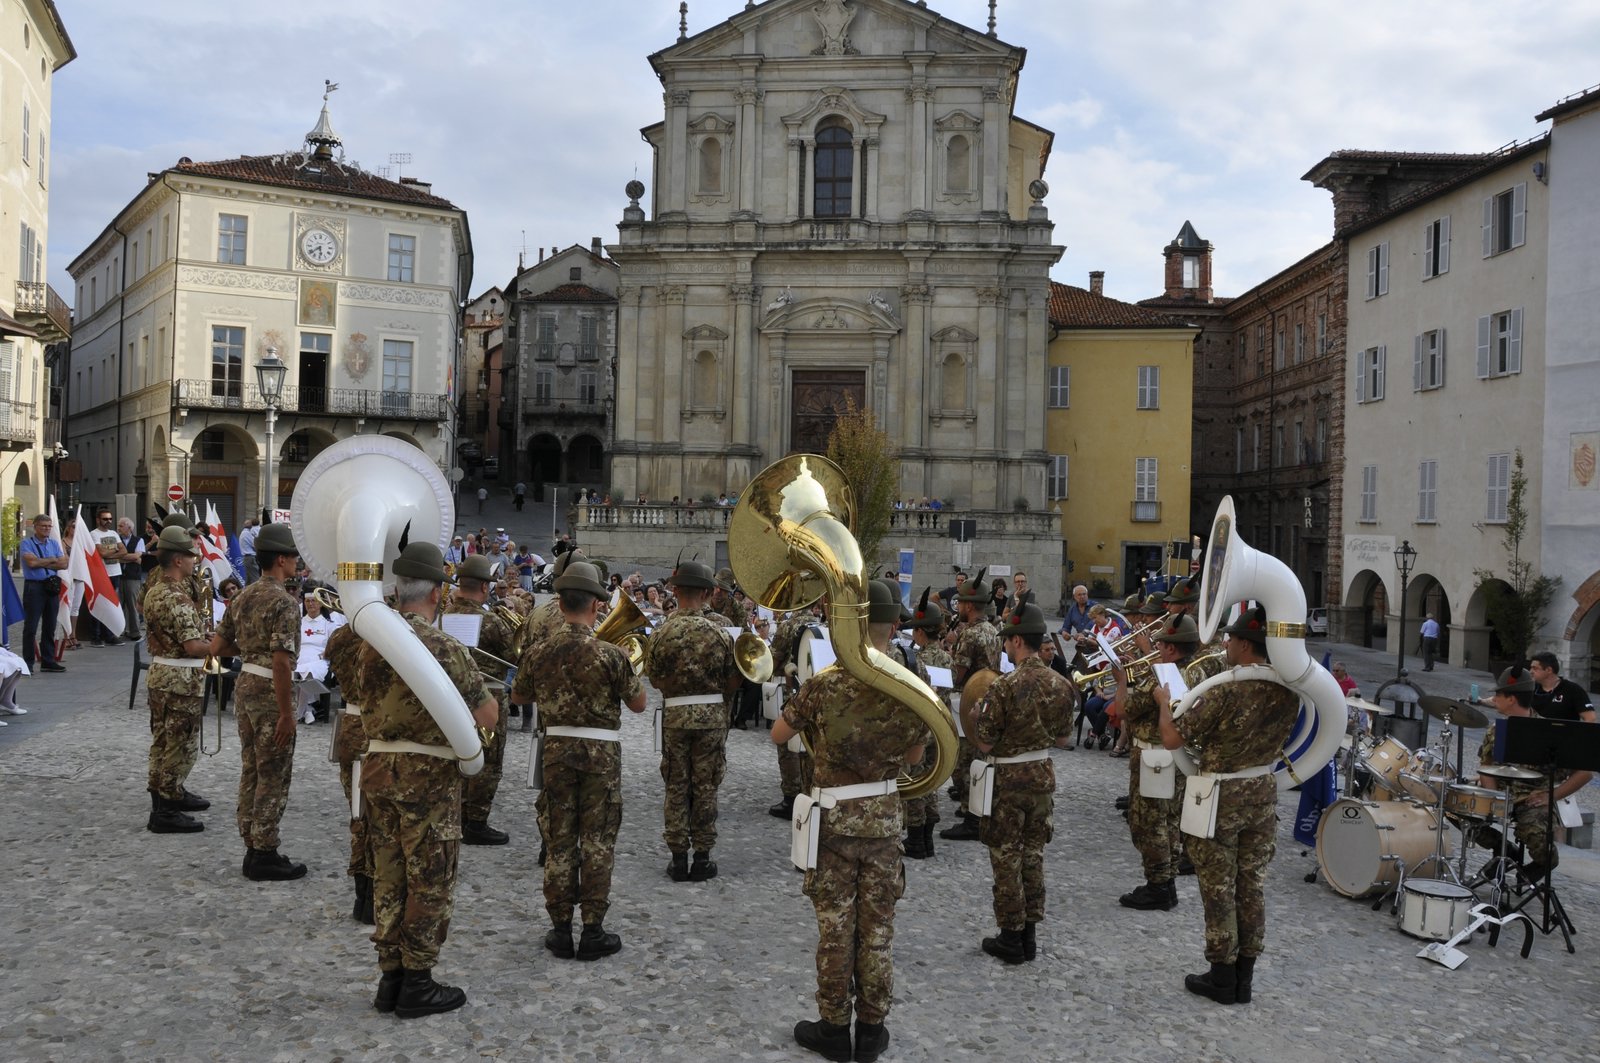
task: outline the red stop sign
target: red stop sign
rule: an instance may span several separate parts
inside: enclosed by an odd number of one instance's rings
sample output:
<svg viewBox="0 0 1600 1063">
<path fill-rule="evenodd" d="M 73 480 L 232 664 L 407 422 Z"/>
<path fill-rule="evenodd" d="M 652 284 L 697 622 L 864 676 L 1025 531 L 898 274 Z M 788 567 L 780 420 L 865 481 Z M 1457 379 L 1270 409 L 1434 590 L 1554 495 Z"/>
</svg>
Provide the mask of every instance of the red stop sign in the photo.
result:
<svg viewBox="0 0 1600 1063">
<path fill-rule="evenodd" d="M 167 494 L 169 500 L 175 503 L 183 501 L 185 494 L 184 488 L 178 484 L 173 484 L 169 486 Z"/>
</svg>

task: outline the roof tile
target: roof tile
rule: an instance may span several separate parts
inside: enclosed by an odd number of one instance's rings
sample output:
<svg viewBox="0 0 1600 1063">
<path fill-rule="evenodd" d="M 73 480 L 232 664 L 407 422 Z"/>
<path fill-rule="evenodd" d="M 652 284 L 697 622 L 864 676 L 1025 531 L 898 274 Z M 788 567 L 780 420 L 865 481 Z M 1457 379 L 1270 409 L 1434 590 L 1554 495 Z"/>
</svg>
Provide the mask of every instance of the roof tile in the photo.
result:
<svg viewBox="0 0 1600 1063">
<path fill-rule="evenodd" d="M 1086 289 L 1051 282 L 1048 306 L 1050 323 L 1061 328 L 1185 328 L 1187 324 L 1179 318 L 1093 293 Z"/>
<path fill-rule="evenodd" d="M 377 199 L 420 206 L 452 210 L 457 209 L 450 201 L 434 195 L 415 185 L 381 178 L 351 165 L 332 162 L 310 162 L 303 153 L 296 151 L 275 155 L 251 156 L 208 162 L 182 160 L 173 167 L 176 172 L 278 186 L 330 192 L 362 198 Z"/>
</svg>

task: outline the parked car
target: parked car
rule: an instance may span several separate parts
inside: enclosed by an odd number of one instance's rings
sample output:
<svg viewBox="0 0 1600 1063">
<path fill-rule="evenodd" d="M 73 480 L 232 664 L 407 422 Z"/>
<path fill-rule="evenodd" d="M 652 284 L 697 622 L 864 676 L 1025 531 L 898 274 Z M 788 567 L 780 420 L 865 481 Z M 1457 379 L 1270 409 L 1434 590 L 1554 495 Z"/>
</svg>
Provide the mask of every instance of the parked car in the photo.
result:
<svg viewBox="0 0 1600 1063">
<path fill-rule="evenodd" d="M 1306 622 L 1308 635 L 1326 636 L 1328 632 L 1327 607 L 1316 607 L 1308 611 Z"/>
<path fill-rule="evenodd" d="M 484 462 L 482 466 L 481 477 L 486 480 L 496 480 L 498 477 L 499 465 L 497 456 L 489 456 Z"/>
</svg>

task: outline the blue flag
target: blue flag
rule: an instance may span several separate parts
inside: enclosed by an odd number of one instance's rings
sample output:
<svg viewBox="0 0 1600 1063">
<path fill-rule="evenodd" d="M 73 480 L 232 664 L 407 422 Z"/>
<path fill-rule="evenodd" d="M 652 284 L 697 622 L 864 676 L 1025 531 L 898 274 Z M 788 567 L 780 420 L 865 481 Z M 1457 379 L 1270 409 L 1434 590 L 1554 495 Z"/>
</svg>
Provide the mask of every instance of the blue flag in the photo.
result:
<svg viewBox="0 0 1600 1063">
<path fill-rule="evenodd" d="M 1310 848 L 1316 845 L 1318 824 L 1325 808 L 1337 799 L 1337 788 L 1334 765 L 1331 760 L 1314 778 L 1306 781 L 1301 787 L 1299 807 L 1294 828 L 1294 838 Z"/>
<path fill-rule="evenodd" d="M 235 574 L 241 582 L 245 579 L 242 550 L 236 536 L 229 534 L 227 538 L 227 556 Z"/>
<path fill-rule="evenodd" d="M 6 570 L 0 572 L 0 601 L 0 646 L 9 646 L 9 626 L 24 620 L 24 608 L 10 572 Z"/>
</svg>

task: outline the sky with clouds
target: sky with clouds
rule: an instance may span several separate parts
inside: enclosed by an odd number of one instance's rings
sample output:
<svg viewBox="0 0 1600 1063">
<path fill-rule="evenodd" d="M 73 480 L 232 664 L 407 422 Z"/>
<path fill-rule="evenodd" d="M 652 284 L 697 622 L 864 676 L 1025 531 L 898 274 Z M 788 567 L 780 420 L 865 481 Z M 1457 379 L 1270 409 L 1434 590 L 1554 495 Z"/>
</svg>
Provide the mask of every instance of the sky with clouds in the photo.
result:
<svg viewBox="0 0 1600 1063">
<path fill-rule="evenodd" d="M 373 170 L 403 151 L 414 160 L 402 168 L 469 212 L 476 253 L 475 293 L 511 277 L 519 250 L 615 239 L 629 178 L 649 179 L 650 153 L 637 131 L 661 118 L 661 94 L 646 57 L 677 39 L 678 0 L 532 0 L 496 5 L 449 0 L 225 0 L 56 0 L 80 57 L 55 76 L 49 274 L 63 295 L 73 290 L 64 270 L 154 173 L 187 156 L 200 161 L 296 149 L 316 120 L 324 78 L 340 83 L 331 111 L 349 158 Z M 1095 4 L 1050 0 L 998 0 L 999 36 L 1028 50 L 1015 112 L 1057 133 L 1047 176 L 1057 241 L 1068 248 L 1053 276 L 1081 287 L 1091 269 L 1107 270 L 1106 293 L 1130 301 L 1160 293 L 1163 248 L 1187 218 L 1214 247 L 1214 284 L 1219 295 L 1241 292 L 1325 242 L 1332 230 L 1329 197 L 1299 177 L 1333 149 L 1481 152 L 1543 131 L 1532 117 L 1557 100 L 1600 81 L 1600 4 L 1525 0 L 1346 0 L 1339 2 L 1124 0 Z M 742 10 L 744 0 L 690 0 L 691 34 Z M 985 26 L 988 0 L 930 0 L 929 7 L 970 26 Z"/>
</svg>

